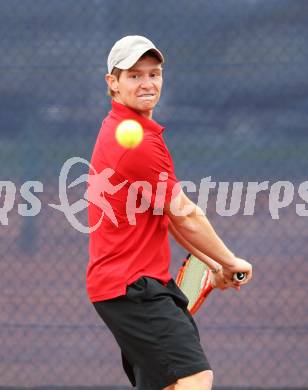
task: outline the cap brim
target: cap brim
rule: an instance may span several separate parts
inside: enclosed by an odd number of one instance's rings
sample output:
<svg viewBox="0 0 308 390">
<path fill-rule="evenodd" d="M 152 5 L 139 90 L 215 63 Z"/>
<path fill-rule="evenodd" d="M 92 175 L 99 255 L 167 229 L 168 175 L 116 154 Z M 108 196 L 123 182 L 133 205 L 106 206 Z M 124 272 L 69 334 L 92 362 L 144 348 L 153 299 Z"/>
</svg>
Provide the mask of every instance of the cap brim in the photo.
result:
<svg viewBox="0 0 308 390">
<path fill-rule="evenodd" d="M 161 62 L 162 63 L 164 62 L 164 58 L 162 54 L 159 50 L 152 47 L 147 48 L 149 49 L 144 49 L 144 48 L 140 51 L 135 52 L 130 56 L 121 61 L 117 64 L 116 63 L 115 67 L 123 70 L 126 70 L 130 68 L 139 60 L 142 55 L 149 51 L 151 51 L 155 53 Z"/>
</svg>

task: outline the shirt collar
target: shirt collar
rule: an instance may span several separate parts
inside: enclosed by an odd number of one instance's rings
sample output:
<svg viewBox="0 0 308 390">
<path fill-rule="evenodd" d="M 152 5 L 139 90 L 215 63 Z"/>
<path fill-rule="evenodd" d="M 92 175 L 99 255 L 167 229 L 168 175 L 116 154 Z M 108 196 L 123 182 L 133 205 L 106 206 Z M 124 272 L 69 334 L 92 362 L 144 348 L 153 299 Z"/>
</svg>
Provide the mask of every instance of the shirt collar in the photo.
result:
<svg viewBox="0 0 308 390">
<path fill-rule="evenodd" d="M 142 116 L 132 109 L 124 105 L 113 100 L 112 101 L 112 109 L 111 113 L 113 113 L 117 116 L 119 116 L 122 120 L 127 119 L 133 119 L 137 121 L 141 124 L 144 129 L 148 129 L 156 132 L 159 134 L 163 132 L 164 131 L 164 127 L 160 125 L 152 119 L 148 119 Z"/>
</svg>

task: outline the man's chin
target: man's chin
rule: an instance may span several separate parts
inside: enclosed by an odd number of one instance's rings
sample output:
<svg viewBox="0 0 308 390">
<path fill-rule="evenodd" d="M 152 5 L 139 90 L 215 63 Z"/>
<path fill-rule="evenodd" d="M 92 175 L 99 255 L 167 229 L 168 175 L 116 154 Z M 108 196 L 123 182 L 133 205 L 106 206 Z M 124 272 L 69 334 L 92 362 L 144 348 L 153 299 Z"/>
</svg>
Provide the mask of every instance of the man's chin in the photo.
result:
<svg viewBox="0 0 308 390">
<path fill-rule="evenodd" d="M 146 101 L 141 104 L 136 105 L 136 107 L 135 109 L 140 112 L 145 112 L 152 111 L 155 107 L 157 103 L 158 102 Z"/>
</svg>

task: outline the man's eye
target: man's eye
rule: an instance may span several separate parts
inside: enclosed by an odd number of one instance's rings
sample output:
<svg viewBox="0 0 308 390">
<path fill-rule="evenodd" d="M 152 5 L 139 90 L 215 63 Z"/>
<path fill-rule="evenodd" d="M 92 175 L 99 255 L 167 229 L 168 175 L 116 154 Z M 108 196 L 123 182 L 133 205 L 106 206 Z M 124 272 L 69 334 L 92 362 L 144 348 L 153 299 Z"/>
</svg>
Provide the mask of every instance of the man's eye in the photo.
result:
<svg viewBox="0 0 308 390">
<path fill-rule="evenodd" d="M 138 75 L 134 74 L 133 73 L 130 77 L 133 79 L 137 79 L 138 77 Z"/>
</svg>

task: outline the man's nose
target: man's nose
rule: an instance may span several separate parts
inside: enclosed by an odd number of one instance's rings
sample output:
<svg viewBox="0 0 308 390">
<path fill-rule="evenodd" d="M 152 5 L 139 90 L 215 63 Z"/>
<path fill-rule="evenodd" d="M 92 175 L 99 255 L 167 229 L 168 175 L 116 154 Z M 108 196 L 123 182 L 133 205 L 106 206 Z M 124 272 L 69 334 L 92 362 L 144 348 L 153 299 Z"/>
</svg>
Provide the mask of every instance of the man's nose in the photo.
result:
<svg viewBox="0 0 308 390">
<path fill-rule="evenodd" d="M 146 88 L 152 86 L 152 81 L 150 77 L 149 76 L 145 76 L 141 79 L 141 83 L 140 86 L 144 88 Z"/>
</svg>

